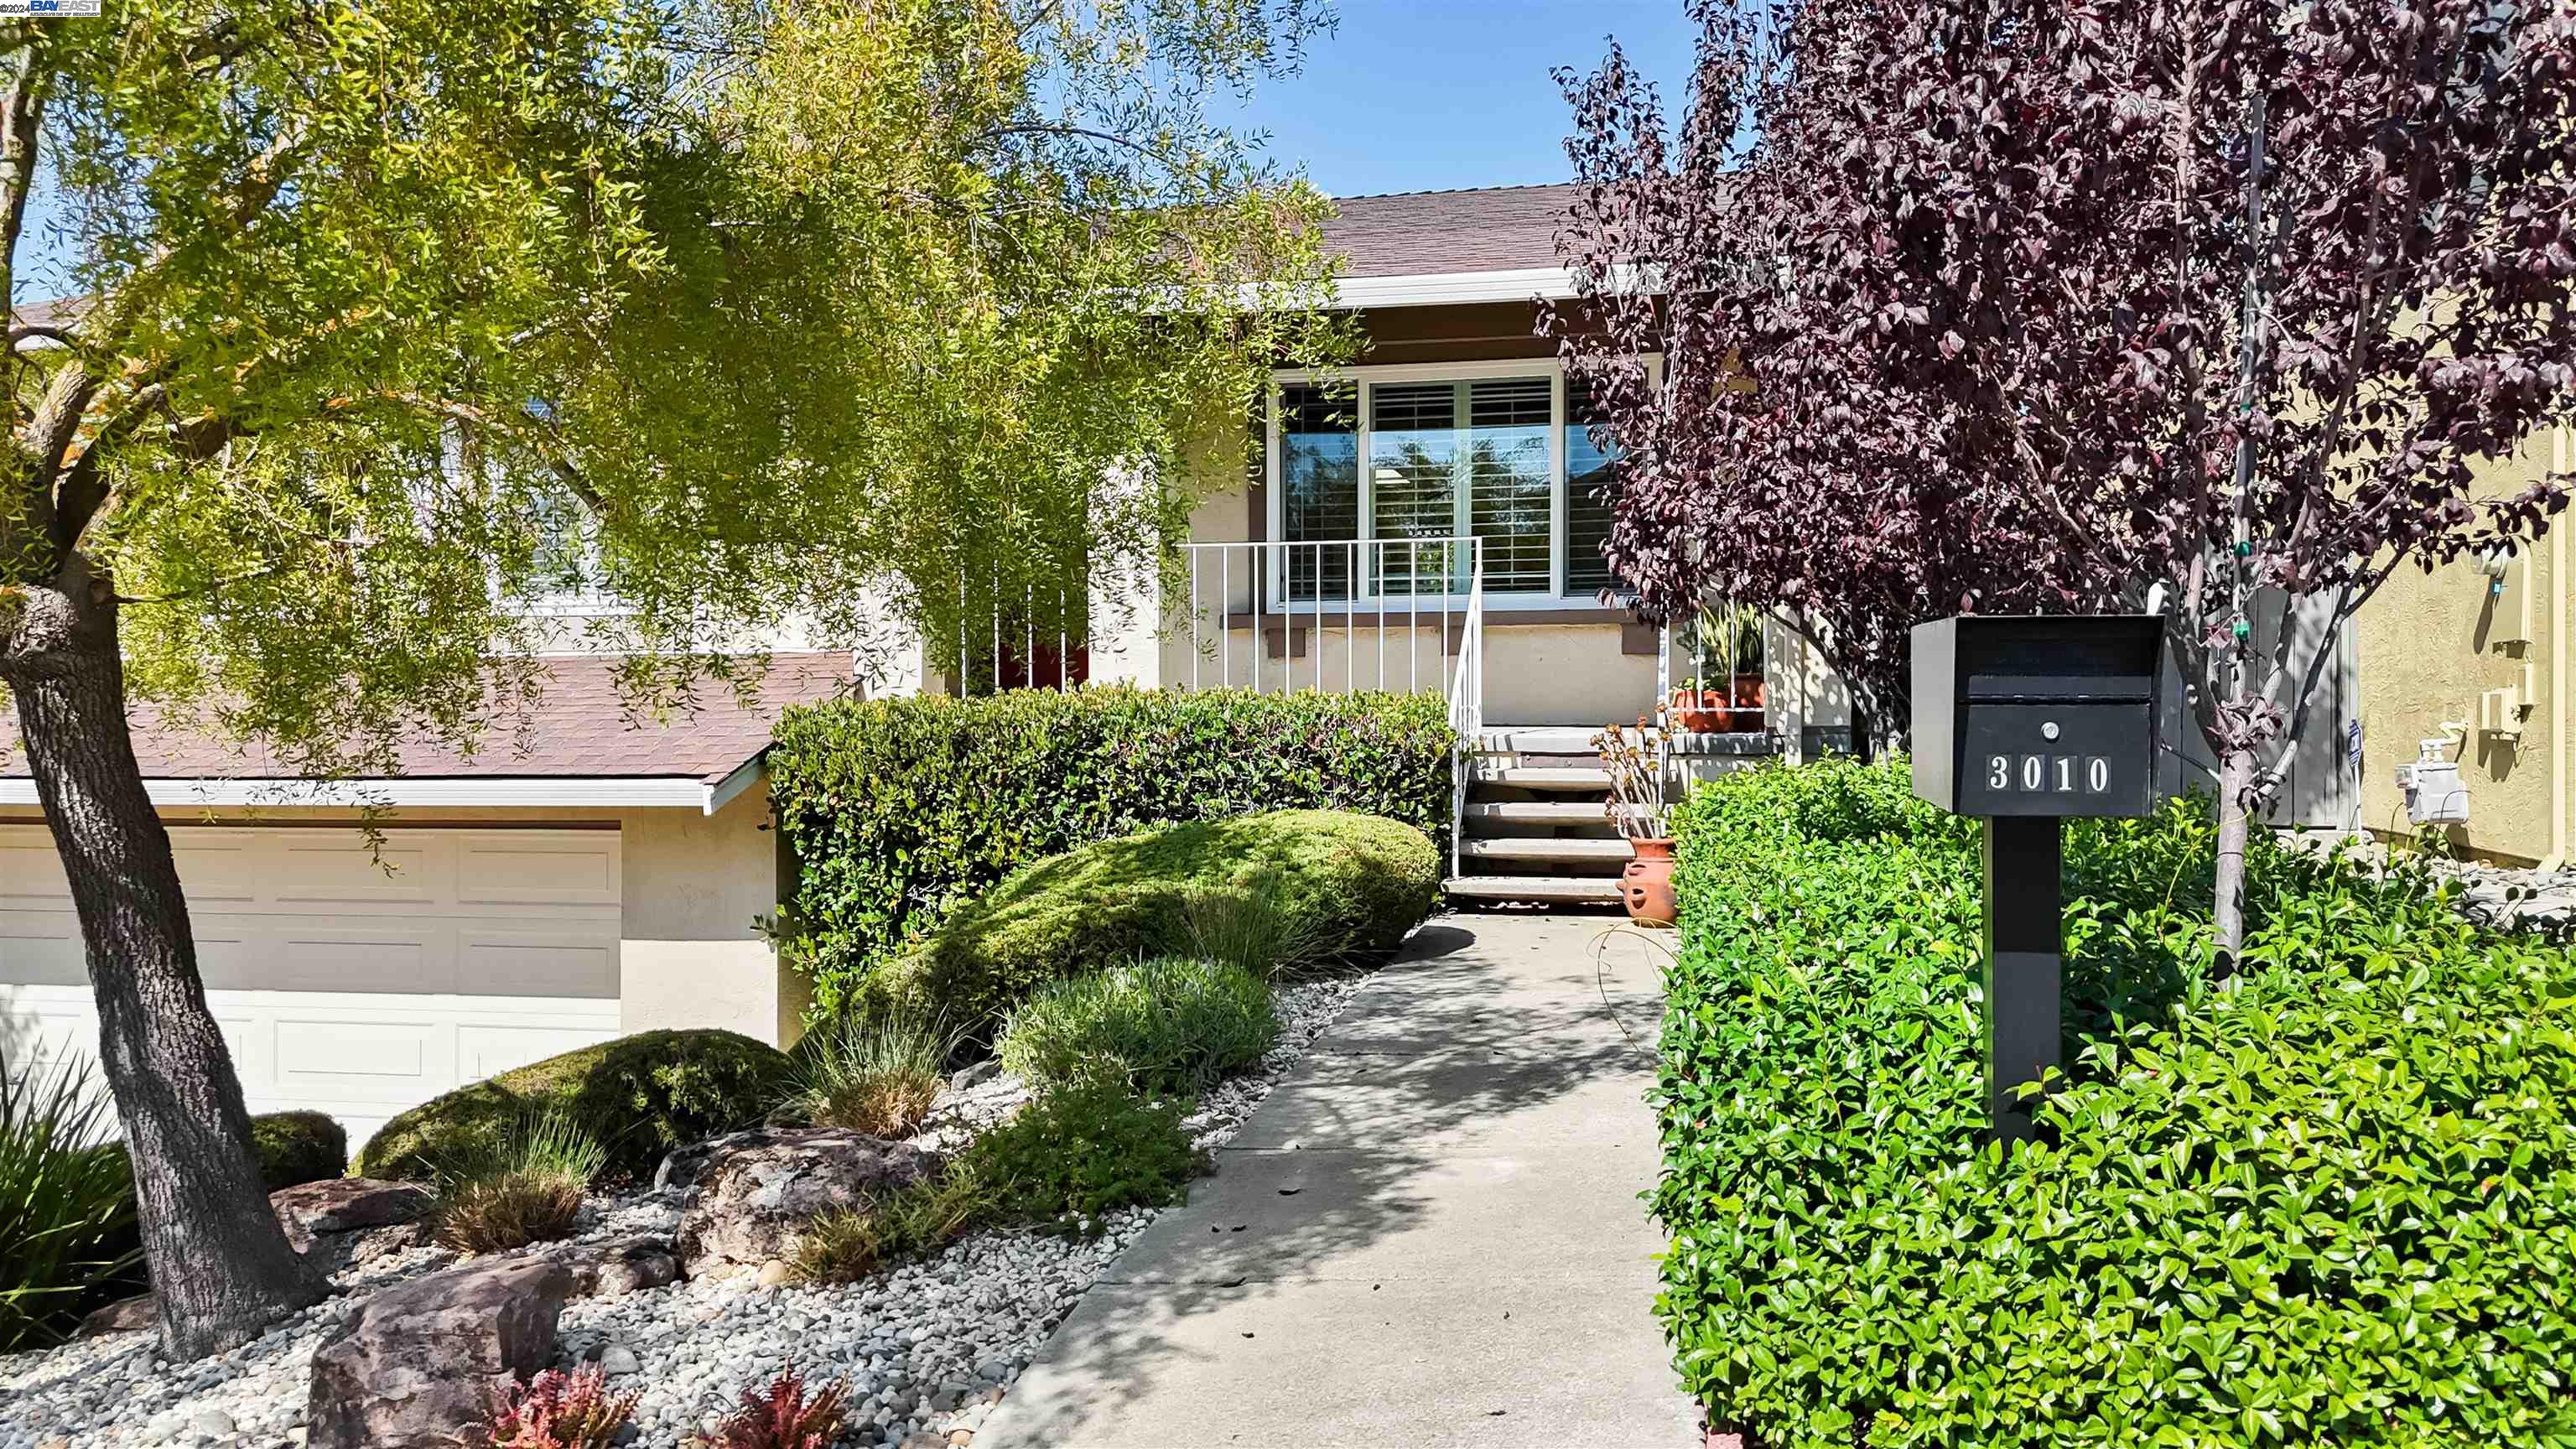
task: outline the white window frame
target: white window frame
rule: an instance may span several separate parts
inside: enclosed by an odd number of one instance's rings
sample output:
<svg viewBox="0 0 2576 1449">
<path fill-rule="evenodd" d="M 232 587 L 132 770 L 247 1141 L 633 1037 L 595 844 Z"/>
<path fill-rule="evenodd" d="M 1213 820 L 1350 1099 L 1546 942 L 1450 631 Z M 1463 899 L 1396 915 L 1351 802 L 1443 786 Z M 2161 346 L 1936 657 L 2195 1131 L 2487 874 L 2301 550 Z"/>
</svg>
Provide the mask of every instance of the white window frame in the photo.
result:
<svg viewBox="0 0 2576 1449">
<path fill-rule="evenodd" d="M 1370 442 L 1372 390 L 1378 384 L 1545 378 L 1550 386 L 1551 421 L 1549 425 L 1550 546 L 1549 583 L 1545 590 L 1486 591 L 1486 608 L 1536 610 L 1601 607 L 1593 590 L 1571 597 L 1566 588 L 1570 518 L 1566 438 L 1568 397 L 1565 365 L 1556 357 L 1421 364 L 1368 365 L 1325 369 L 1287 369 L 1274 371 L 1265 405 L 1265 537 L 1284 545 L 1285 494 L 1281 478 L 1281 409 L 1283 388 L 1294 385 L 1348 386 L 1354 389 L 1359 542 L 1376 539 Z M 1379 597 L 1364 578 L 1353 579 L 1349 598 L 1325 601 L 1371 603 Z M 1285 598 L 1285 548 L 1268 571 L 1274 596 Z M 1661 357 L 1648 357 L 1649 385 L 1660 386 Z"/>
</svg>

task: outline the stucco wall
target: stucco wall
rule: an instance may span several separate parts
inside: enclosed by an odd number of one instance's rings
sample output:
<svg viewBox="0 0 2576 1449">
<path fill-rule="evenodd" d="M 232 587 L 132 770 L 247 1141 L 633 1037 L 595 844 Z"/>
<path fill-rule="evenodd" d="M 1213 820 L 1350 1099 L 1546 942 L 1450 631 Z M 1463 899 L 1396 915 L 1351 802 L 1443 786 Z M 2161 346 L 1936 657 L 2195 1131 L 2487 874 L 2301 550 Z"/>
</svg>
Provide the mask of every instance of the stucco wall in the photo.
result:
<svg viewBox="0 0 2576 1449">
<path fill-rule="evenodd" d="M 2395 770 L 2416 757 L 2419 739 L 2438 737 L 2445 719 L 2470 726 L 2464 743 L 2451 751 L 2470 796 L 2470 821 L 2448 832 L 2455 846 L 2479 854 L 2527 863 L 2567 851 L 2569 705 L 2565 692 L 2569 647 L 2569 544 L 2563 519 L 2556 534 L 2526 545 L 2505 567 L 2502 593 L 2475 560 L 2464 560 L 2427 573 L 2409 566 L 2393 576 L 2355 620 L 2363 735 L 2362 824 L 2377 833 L 2411 832 Z M 2490 494 L 2520 489 L 2545 469 L 2570 467 L 2568 434 L 2539 439 L 2514 460 L 2482 469 L 2481 489 Z M 2532 707 L 2520 717 L 2520 736 L 2479 729 L 2482 691 L 2526 686 Z"/>
</svg>

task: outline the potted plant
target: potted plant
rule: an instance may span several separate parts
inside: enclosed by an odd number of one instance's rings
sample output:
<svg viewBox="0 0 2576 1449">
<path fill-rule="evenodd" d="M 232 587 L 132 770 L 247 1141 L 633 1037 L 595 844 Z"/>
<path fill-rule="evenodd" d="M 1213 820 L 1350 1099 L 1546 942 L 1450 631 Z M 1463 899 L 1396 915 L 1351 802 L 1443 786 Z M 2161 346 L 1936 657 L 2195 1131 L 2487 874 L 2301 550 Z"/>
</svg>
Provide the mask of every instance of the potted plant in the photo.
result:
<svg viewBox="0 0 2576 1449">
<path fill-rule="evenodd" d="M 1592 740 L 1610 783 L 1609 816 L 1634 854 L 1621 876 L 1621 898 L 1632 920 L 1642 926 L 1669 927 L 1677 923 L 1678 907 L 1672 884 L 1674 858 L 1664 783 L 1664 731 L 1642 721 L 1636 730 L 1615 727 L 1596 735 Z"/>
</svg>

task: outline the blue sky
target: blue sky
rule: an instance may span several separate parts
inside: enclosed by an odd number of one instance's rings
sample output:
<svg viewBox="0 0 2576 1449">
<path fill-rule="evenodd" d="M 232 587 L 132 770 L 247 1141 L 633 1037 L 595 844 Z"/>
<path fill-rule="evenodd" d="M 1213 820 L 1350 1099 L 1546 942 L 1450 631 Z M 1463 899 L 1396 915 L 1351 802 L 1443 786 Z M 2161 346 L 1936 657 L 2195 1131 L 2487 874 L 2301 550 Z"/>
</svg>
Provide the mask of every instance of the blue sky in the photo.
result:
<svg viewBox="0 0 2576 1449">
<path fill-rule="evenodd" d="M 1549 72 L 1552 67 L 1594 68 L 1614 34 L 1664 91 L 1668 110 L 1678 105 L 1689 70 L 1691 35 L 1678 0 L 1340 0 L 1338 31 L 1315 41 L 1300 75 L 1263 87 L 1237 115 L 1242 126 L 1270 132 L 1270 154 L 1287 164 L 1303 163 L 1315 184 L 1333 196 L 1569 180 L 1571 167 L 1562 148 L 1570 114 Z"/>
</svg>

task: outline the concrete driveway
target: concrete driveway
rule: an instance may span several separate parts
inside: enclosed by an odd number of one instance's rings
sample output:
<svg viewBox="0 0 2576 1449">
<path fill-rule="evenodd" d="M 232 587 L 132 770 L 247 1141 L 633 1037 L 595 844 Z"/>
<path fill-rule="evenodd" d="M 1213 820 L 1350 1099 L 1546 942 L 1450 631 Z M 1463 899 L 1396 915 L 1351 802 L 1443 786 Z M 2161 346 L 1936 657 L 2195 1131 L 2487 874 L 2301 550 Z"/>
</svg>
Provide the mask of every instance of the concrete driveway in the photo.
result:
<svg viewBox="0 0 2576 1449">
<path fill-rule="evenodd" d="M 1164 1446 L 1696 1446 L 1699 1415 L 1679 1391 L 1651 1307 L 1661 1240 L 1638 1197 L 1656 1174 L 1655 1124 L 1641 1097 L 1651 1079 L 1664 936 L 1644 939 L 1615 917 L 1495 913 L 1436 917 L 1376 976 L 1220 1154 L 1219 1170 L 1133 1244 L 1065 1322 L 976 1436 L 977 1449 L 1160 1449 Z"/>
</svg>

